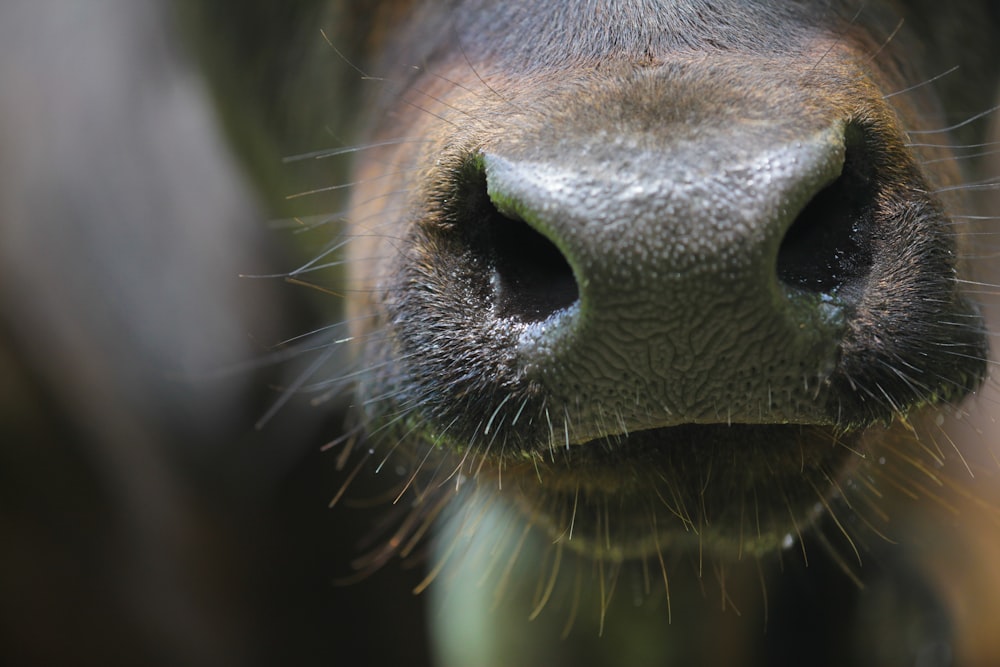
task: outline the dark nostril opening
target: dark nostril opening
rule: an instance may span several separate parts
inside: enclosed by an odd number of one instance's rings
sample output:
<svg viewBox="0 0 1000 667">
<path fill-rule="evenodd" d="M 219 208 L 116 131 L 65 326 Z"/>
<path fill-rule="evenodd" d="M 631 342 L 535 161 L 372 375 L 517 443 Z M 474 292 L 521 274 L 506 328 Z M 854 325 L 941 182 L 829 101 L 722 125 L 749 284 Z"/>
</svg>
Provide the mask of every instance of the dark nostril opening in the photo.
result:
<svg viewBox="0 0 1000 667">
<path fill-rule="evenodd" d="M 786 233 L 778 252 L 777 271 L 779 279 L 788 285 L 812 292 L 832 294 L 863 280 L 870 270 L 872 263 L 872 233 L 877 191 L 874 166 L 864 129 L 850 124 L 845 133 L 845 160 L 841 175 L 832 183 L 819 192 L 802 211 Z"/>
<path fill-rule="evenodd" d="M 579 290 L 572 269 L 564 256 L 554 243 L 522 219 L 501 214 L 489 198 L 485 176 L 478 161 L 468 164 L 463 180 L 462 193 L 463 204 L 459 222 L 473 255 L 491 270 L 490 282 L 499 315 L 527 322 L 541 321 L 576 302 L 579 296 Z"/>
<path fill-rule="evenodd" d="M 540 321 L 557 311 L 568 307 L 578 299 L 578 287 L 570 266 L 558 248 L 548 239 L 521 220 L 508 218 L 495 211 L 488 219 L 488 235 L 491 240 L 494 271 L 493 281 L 501 315 L 529 321 Z"/>
</svg>

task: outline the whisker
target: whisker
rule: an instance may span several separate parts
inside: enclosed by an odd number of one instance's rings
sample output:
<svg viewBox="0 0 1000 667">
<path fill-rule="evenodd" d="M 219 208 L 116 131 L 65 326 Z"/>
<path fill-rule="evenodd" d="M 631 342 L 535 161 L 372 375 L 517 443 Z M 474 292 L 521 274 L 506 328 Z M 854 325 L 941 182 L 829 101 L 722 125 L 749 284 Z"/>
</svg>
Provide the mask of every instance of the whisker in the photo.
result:
<svg viewBox="0 0 1000 667">
<path fill-rule="evenodd" d="M 328 503 L 328 508 L 333 509 L 341 499 L 351 484 L 368 461 L 373 451 L 369 449 L 365 452 L 356 465 L 347 476 L 337 492 Z"/>
<path fill-rule="evenodd" d="M 255 430 L 262 430 L 270 421 L 288 402 L 297 391 L 325 364 L 330 360 L 338 348 L 334 346 L 329 346 L 283 391 L 279 397 L 254 425 Z"/>
<path fill-rule="evenodd" d="M 943 128 L 931 130 L 911 130 L 906 132 L 907 135 L 920 135 L 943 134 L 959 129 L 976 121 L 986 117 L 1000 110 L 1000 105 L 996 105 L 986 110 L 976 114 L 956 124 Z"/>
<path fill-rule="evenodd" d="M 899 95 L 905 94 L 935 82 L 959 70 L 960 66 L 956 65 L 949 69 L 922 82 L 895 92 L 884 95 L 882 99 L 886 100 Z M 907 144 L 908 148 L 917 145 L 915 144 Z M 897 26 L 897 32 L 900 26 Z M 903 23 L 900 20 L 900 25 Z"/>
<path fill-rule="evenodd" d="M 929 165 L 944 162 L 954 161 L 956 162 L 960 161 L 980 158 L 1000 154 L 1000 150 L 991 150 L 974 153 L 971 153 L 957 156 L 938 158 L 923 161 L 921 164 L 925 165 Z"/>
<path fill-rule="evenodd" d="M 905 19 L 901 17 L 896 26 L 878 48 L 877 50 L 870 54 L 867 60 L 868 64 L 874 62 L 877 56 L 891 43 L 905 23 Z M 892 95 L 883 96 L 883 99 L 887 99 Z"/>
<path fill-rule="evenodd" d="M 904 143 L 903 146 L 909 148 L 932 148 L 956 150 L 967 150 L 992 147 L 1000 145 L 1000 141 L 985 142 L 969 144 L 951 144 L 929 143 L 918 143 L 912 142 Z"/>
<path fill-rule="evenodd" d="M 357 181 L 320 187 L 284 196 L 286 200 L 294 200 L 313 195 L 355 188 L 366 183 L 362 181 Z M 378 180 L 392 178 L 419 171 L 419 167 L 411 168 L 395 172 L 385 173 L 372 178 L 371 180 Z"/>
<path fill-rule="evenodd" d="M 839 45 L 843 43 L 848 32 L 857 21 L 866 8 L 868 3 L 867 0 L 863 0 L 860 4 L 856 12 L 849 21 L 836 36 L 828 48 L 813 65 L 809 72 L 815 72 L 828 55 Z"/>
<path fill-rule="evenodd" d="M 430 143 L 430 140 L 424 137 L 415 137 L 409 138 L 405 137 L 382 141 L 343 147 L 315 150 L 310 152 L 293 155 L 282 158 L 284 164 L 314 159 L 318 160 L 345 155 L 350 155 L 380 148 L 411 144 Z"/>
</svg>

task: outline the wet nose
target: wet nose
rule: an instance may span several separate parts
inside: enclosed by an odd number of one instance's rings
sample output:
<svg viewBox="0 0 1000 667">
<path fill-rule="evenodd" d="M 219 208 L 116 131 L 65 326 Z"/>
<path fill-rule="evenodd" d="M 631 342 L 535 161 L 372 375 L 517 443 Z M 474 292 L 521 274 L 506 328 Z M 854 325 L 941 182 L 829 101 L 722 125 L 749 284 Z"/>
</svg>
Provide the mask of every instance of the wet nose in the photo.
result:
<svg viewBox="0 0 1000 667">
<path fill-rule="evenodd" d="M 875 197 L 863 133 L 844 121 L 804 134 L 795 134 L 779 127 L 721 128 L 691 136 L 665 131 L 668 141 L 607 141 L 600 137 L 529 142 L 485 152 L 481 159 L 488 197 L 495 209 L 485 235 L 493 261 L 492 290 L 501 315 L 525 322 L 517 347 L 527 374 L 582 407 L 593 404 L 623 423 L 606 430 L 672 423 L 814 419 L 802 405 L 835 366 L 846 319 L 871 267 L 870 216 Z M 598 414 L 584 422 L 602 423 Z"/>
</svg>

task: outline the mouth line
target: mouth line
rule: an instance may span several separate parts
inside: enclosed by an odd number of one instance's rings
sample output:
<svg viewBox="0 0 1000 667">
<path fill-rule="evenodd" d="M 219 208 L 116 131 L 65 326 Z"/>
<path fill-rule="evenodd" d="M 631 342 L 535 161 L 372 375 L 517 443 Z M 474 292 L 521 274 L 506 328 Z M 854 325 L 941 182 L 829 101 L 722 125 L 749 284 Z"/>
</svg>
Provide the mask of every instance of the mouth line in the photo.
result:
<svg viewBox="0 0 1000 667">
<path fill-rule="evenodd" d="M 545 485 L 548 491 L 557 494 L 586 492 L 598 495 L 630 496 L 643 494 L 648 487 L 669 479 L 673 487 L 689 487 L 692 494 L 709 484 L 717 491 L 747 489 L 762 483 L 776 482 L 796 484 L 805 471 L 819 471 L 835 477 L 846 461 L 865 458 L 860 442 L 864 430 L 813 424 L 687 424 L 649 429 L 618 435 L 601 437 L 544 454 L 546 462 L 536 461 L 547 469 Z"/>
<path fill-rule="evenodd" d="M 681 446 L 691 443 L 693 439 L 710 444 L 722 444 L 725 440 L 747 442 L 747 435 L 752 437 L 754 433 L 769 434 L 799 430 L 813 430 L 828 433 L 831 438 L 846 437 L 864 430 L 863 426 L 849 426 L 832 423 L 806 422 L 785 422 L 781 423 L 755 422 L 686 422 L 676 424 L 608 434 L 571 443 L 569 448 L 584 448 L 602 446 Z"/>
</svg>

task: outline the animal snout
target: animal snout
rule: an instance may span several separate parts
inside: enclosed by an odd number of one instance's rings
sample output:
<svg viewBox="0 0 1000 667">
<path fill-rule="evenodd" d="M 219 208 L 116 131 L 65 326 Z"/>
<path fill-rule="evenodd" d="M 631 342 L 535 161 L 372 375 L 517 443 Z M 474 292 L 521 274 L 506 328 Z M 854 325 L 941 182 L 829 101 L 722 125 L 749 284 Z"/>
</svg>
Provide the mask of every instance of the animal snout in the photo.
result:
<svg viewBox="0 0 1000 667">
<path fill-rule="evenodd" d="M 922 405 L 963 396 L 980 383 L 986 351 L 979 313 L 957 288 L 955 241 L 932 182 L 908 146 L 901 122 L 876 86 L 851 62 L 838 62 L 843 79 L 814 79 L 813 70 L 719 57 L 709 62 L 617 69 L 573 81 L 543 80 L 513 101 L 468 114 L 475 122 L 444 130 L 417 187 L 366 199 L 385 203 L 405 191 L 410 225 L 376 291 L 388 335 L 368 346 L 375 367 L 370 394 L 389 395 L 430 442 L 478 457 L 477 474 L 487 465 L 520 482 L 513 501 L 559 536 L 574 515 L 575 547 L 619 557 L 648 553 L 657 538 L 664 543 L 697 533 L 697 542 L 723 552 L 773 549 L 794 527 L 810 525 L 837 486 L 830 481 L 851 471 L 875 425 L 889 425 Z M 753 540 L 743 537 L 746 506 L 768 506 Z M 601 529 L 601 507 L 611 499 L 622 508 L 612 530 Z M 670 496 L 676 503 L 666 510 L 649 499 Z"/>
<path fill-rule="evenodd" d="M 502 383 L 529 385 L 550 405 L 570 406 L 570 443 L 683 424 L 754 424 L 863 425 L 891 418 L 892 402 L 869 400 L 847 387 L 866 383 L 874 360 L 889 368 L 900 357 L 923 355 L 924 342 L 910 336 L 894 351 L 881 341 L 884 328 L 900 327 L 905 296 L 933 282 L 941 300 L 953 299 L 940 276 L 953 272 L 947 252 L 930 252 L 939 239 L 940 217 L 919 172 L 899 167 L 904 139 L 890 119 L 873 120 L 886 110 L 871 100 L 863 113 L 801 104 L 796 113 L 770 116 L 765 100 L 702 99 L 688 115 L 651 121 L 634 97 L 677 97 L 673 89 L 654 86 L 615 94 L 628 105 L 603 107 L 604 125 L 579 108 L 570 124 L 561 116 L 490 138 L 455 163 L 446 209 L 448 243 L 434 243 L 439 256 L 454 262 L 470 280 L 435 280 L 445 305 L 456 303 L 455 316 L 442 321 L 459 338 L 474 330 L 493 333 L 483 344 L 506 361 L 495 373 Z"/>
<path fill-rule="evenodd" d="M 565 142 L 555 142 L 557 152 L 549 156 L 534 143 L 526 156 L 487 152 L 479 161 L 487 194 L 473 216 L 475 252 L 491 264 L 494 314 L 523 324 L 516 346 L 528 372 L 556 391 L 570 390 L 585 403 L 598 403 L 634 429 L 689 422 L 822 420 L 783 405 L 781 398 L 811 391 L 834 369 L 847 321 L 871 266 L 870 212 L 874 205 L 873 179 L 854 154 L 865 150 L 861 136 L 851 136 L 850 163 L 844 122 L 794 141 L 774 140 L 766 127 L 756 136 L 721 132 L 704 141 L 687 140 L 680 131 L 664 130 L 664 140 L 635 148 L 585 141 L 567 156 Z M 605 434 L 592 429 L 581 429 L 580 440 Z"/>
</svg>

